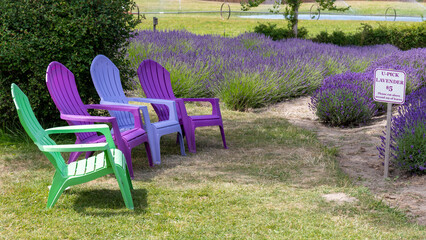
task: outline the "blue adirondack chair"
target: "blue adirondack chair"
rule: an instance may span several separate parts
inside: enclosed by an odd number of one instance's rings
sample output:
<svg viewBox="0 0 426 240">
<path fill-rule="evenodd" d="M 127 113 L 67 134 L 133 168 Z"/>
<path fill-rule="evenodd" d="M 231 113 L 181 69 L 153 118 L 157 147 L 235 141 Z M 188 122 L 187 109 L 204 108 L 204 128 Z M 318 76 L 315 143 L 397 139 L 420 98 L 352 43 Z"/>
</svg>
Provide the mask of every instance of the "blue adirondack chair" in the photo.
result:
<svg viewBox="0 0 426 240">
<path fill-rule="evenodd" d="M 34 114 L 27 97 L 16 84 L 12 84 L 11 89 L 13 98 L 18 114 L 21 123 L 27 133 L 38 147 L 46 156 L 56 169 L 49 192 L 47 203 L 47 208 L 53 207 L 62 193 L 67 187 L 87 182 L 112 173 L 115 175 L 124 200 L 127 208 L 132 209 L 134 208 L 130 190 L 132 187 L 124 155 L 120 150 L 115 147 L 109 128 L 106 124 L 66 126 L 47 129 L 43 129 Z M 105 138 L 107 142 L 101 143 L 77 144 L 69 144 L 57 145 L 49 136 L 49 134 L 68 133 L 85 133 L 87 132 L 100 132 Z M 83 159 L 66 164 L 60 152 L 82 152 L 84 151 L 103 151 L 99 154 L 91 157 L 87 159 Z"/>
<path fill-rule="evenodd" d="M 112 61 L 103 55 L 98 55 L 93 60 L 90 69 L 93 82 L 98 93 L 101 99 L 101 104 L 106 104 L 111 105 L 116 104 L 128 106 L 130 101 L 147 103 L 162 104 L 167 106 L 168 119 L 159 122 L 153 123 L 149 121 L 149 116 L 144 116 L 148 114 L 148 112 L 144 110 L 143 115 L 145 122 L 144 127 L 148 134 L 149 147 L 151 148 L 152 160 L 154 164 L 161 164 L 160 143 L 160 138 L 164 135 L 173 133 L 177 133 L 178 140 L 180 144 L 181 155 L 185 155 L 185 151 L 182 132 L 179 122 L 177 114 L 175 102 L 170 100 L 153 99 L 145 98 L 130 98 L 125 96 L 122 86 L 118 69 Z M 127 129 L 134 128 L 134 119 L 132 115 L 127 112 L 119 111 L 109 111 L 111 116 L 116 117 L 121 132 Z"/>
</svg>

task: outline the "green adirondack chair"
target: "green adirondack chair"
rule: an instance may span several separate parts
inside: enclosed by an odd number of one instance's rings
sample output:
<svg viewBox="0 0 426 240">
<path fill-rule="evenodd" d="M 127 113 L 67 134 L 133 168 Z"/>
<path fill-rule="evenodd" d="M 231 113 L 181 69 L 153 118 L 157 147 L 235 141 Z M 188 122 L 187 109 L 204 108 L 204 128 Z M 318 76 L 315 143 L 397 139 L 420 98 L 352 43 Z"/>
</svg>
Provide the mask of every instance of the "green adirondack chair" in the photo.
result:
<svg viewBox="0 0 426 240">
<path fill-rule="evenodd" d="M 93 180 L 111 173 L 115 175 L 125 203 L 126 207 L 130 209 L 134 209 L 133 202 L 130 190 L 133 189 L 126 163 L 125 157 L 121 151 L 115 147 L 109 128 L 106 124 L 68 126 L 47 129 L 43 129 L 32 111 L 29 101 L 27 97 L 15 83 L 11 85 L 13 99 L 17 110 L 20 121 L 27 133 L 38 147 L 46 156 L 56 169 L 48 197 L 47 204 L 47 208 L 53 207 L 62 193 L 67 187 L 87 182 Z M 106 139 L 106 143 L 78 144 L 70 144 L 58 145 L 48 136 L 49 134 L 70 133 L 78 132 L 97 132 L 103 134 Z M 97 155 L 67 164 L 60 153 L 63 152 L 87 152 L 90 151 L 103 151 Z"/>
</svg>

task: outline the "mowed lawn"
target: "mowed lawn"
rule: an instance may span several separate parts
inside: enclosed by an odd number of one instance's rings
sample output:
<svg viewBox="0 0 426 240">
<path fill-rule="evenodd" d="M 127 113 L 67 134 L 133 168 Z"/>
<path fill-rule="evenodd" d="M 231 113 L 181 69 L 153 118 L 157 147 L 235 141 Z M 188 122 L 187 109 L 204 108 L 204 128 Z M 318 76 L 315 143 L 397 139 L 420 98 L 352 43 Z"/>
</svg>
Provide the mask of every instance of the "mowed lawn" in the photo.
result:
<svg viewBox="0 0 426 240">
<path fill-rule="evenodd" d="M 3 134 L 0 149 L 0 203 L 0 236 L 4 239 L 104 239 L 109 238 L 140 239 L 422 239 L 426 233 L 424 227 L 410 223 L 402 211 L 388 207 L 380 199 L 376 199 L 366 188 L 352 185 L 350 181 L 338 168 L 335 157 L 337 150 L 330 146 L 322 146 L 313 133 L 290 125 L 285 119 L 275 117 L 265 109 L 254 112 L 237 112 L 222 109 L 229 149 L 223 149 L 218 128 L 213 127 L 201 128 L 196 130 L 197 153 L 181 157 L 173 135 L 162 138 L 162 164 L 153 168 L 148 167 L 145 151 L 143 147 L 133 149 L 135 175 L 133 195 L 135 211 L 126 210 L 114 177 L 108 176 L 86 184 L 75 186 L 63 194 L 53 209 L 45 210 L 49 186 L 53 175 L 53 168 L 48 161 L 26 137 L 17 135 L 11 137 Z M 325 201 L 322 194 L 342 192 L 359 200 L 355 202 L 340 204 Z M 209 112 L 209 108 L 199 105 L 189 105 L 192 114 Z"/>
</svg>

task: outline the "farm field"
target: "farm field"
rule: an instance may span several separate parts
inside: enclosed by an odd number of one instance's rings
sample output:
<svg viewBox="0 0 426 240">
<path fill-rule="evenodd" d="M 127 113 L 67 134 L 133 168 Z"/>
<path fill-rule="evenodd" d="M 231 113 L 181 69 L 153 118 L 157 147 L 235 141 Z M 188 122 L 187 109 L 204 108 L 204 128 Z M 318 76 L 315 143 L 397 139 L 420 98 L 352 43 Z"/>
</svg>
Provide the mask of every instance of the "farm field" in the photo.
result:
<svg viewBox="0 0 426 240">
<path fill-rule="evenodd" d="M 175 30 L 184 30 L 198 34 L 208 34 L 234 37 L 247 32 L 252 32 L 256 26 L 260 23 L 264 24 L 269 23 L 277 24 L 277 27 L 285 28 L 288 24 L 283 20 L 242 19 L 233 17 L 226 21 L 225 20 L 221 20 L 219 14 L 202 14 L 204 15 L 190 14 L 185 15 L 179 14 L 145 14 L 146 20 L 142 20 L 142 23 L 136 28 L 143 30 L 153 30 L 152 19 L 154 17 L 158 17 L 158 22 L 157 29 L 160 31 Z M 374 27 L 378 27 L 379 25 L 400 26 L 406 26 L 421 23 L 394 22 L 390 23 L 386 22 L 370 21 L 337 21 L 323 20 L 319 21 L 299 20 L 299 27 L 305 27 L 308 31 L 308 37 L 314 37 L 322 31 L 332 32 L 338 30 L 348 33 L 353 33 L 357 31 L 357 29 L 362 27 L 361 23 L 367 23 Z"/>
<path fill-rule="evenodd" d="M 397 11 L 397 15 L 410 16 L 418 16 L 425 15 L 426 11 L 426 3 L 413 1 L 409 2 L 387 1 L 336 1 L 336 6 L 341 7 L 351 6 L 351 9 L 345 13 L 347 14 L 368 15 L 384 15 L 387 8 L 392 8 Z M 223 1 L 211 1 L 189 0 L 150 0 L 146 1 L 139 0 L 135 1 L 138 5 L 141 12 L 181 12 L 204 11 L 220 11 L 221 6 Z M 272 4 L 263 3 L 259 7 L 251 9 L 247 12 L 268 12 L 272 8 Z M 300 12 L 309 12 L 311 7 L 313 4 L 312 2 L 302 3 L 300 8 Z M 239 3 L 229 3 L 232 12 L 241 12 L 241 7 Z"/>
<path fill-rule="evenodd" d="M 152 29 L 152 18 L 157 16 L 159 23 L 156 29 L 161 30 L 184 30 L 199 34 L 210 34 L 226 36 L 237 36 L 240 34 L 253 31 L 254 27 L 260 23 L 264 24 L 269 23 L 277 24 L 278 27 L 285 27 L 287 23 L 283 20 L 247 19 L 242 19 L 238 16 L 250 15 L 250 12 L 270 12 L 271 4 L 263 4 L 257 8 L 253 8 L 247 12 L 241 13 L 241 7 L 239 3 L 229 3 L 231 7 L 231 17 L 227 20 L 222 20 L 220 13 L 221 2 L 209 1 L 185 0 L 165 0 L 161 1 L 136 1 L 141 12 L 145 12 L 146 21 L 143 19 L 141 24 L 138 25 L 138 29 Z M 383 2 L 369 1 L 350 1 L 349 4 L 354 8 L 342 14 L 369 15 L 384 15 L 386 10 L 390 7 L 398 10 L 398 15 L 411 16 L 422 16 L 426 14 L 426 4 L 423 2 L 391 2 L 387 1 Z M 381 25 L 404 26 L 420 23 L 368 21 L 339 21 L 321 20 L 317 21 L 309 20 L 299 20 L 299 27 L 305 27 L 308 31 L 308 37 L 313 37 L 322 31 L 332 32 L 338 30 L 348 33 L 352 33 L 362 26 L 361 23 L 367 23 L 374 27 Z M 308 12 L 313 3 L 303 3 L 300 9 L 301 13 Z M 342 1 L 337 1 L 336 5 L 343 6 Z M 182 12 L 182 14 L 170 14 L 170 13 Z M 197 13 L 197 11 L 204 11 L 204 13 Z M 223 16 L 229 16 L 224 13 Z"/>
<path fill-rule="evenodd" d="M 134 174 L 132 195 L 135 211 L 126 209 L 115 178 L 108 176 L 66 190 L 52 209 L 45 209 L 54 168 L 24 132 L 0 128 L 0 239 L 279 239 L 423 239 L 426 235 L 425 174 L 420 174 L 423 167 L 415 162 L 409 164 L 418 171 L 408 175 L 392 166 L 391 177 L 384 179 L 382 161 L 379 150 L 385 124 L 382 104 L 373 104 L 370 96 L 374 69 L 379 65 L 407 71 L 407 92 L 413 96 L 406 99 L 413 104 L 405 108 L 412 116 L 394 106 L 394 114 L 406 117 L 398 121 L 411 123 L 426 117 L 425 85 L 426 48 L 403 51 L 391 45 L 379 45 L 364 47 L 343 47 L 300 39 L 277 41 L 252 33 L 254 27 L 260 23 L 273 23 L 286 28 L 286 21 L 241 19 L 234 15 L 228 20 L 222 20 L 218 13 L 164 14 L 145 13 L 145 17 L 135 30 L 140 34 L 130 41 L 126 57 L 134 71 L 144 59 L 152 59 L 160 63 L 170 72 L 173 89 L 176 97 L 219 97 L 228 148 L 224 150 L 218 126 L 199 128 L 195 131 L 197 151 L 181 157 L 175 134 L 161 138 L 161 164 L 150 168 L 143 144 L 132 151 Z M 221 2 L 190 0 L 137 0 L 141 11 L 217 11 Z M 358 14 L 378 14 L 388 7 L 398 7 L 407 15 L 422 14 L 425 2 L 395 2 L 347 1 Z M 308 28 L 310 38 L 322 31 L 341 30 L 346 33 L 353 32 L 361 26 L 362 21 L 300 21 L 299 26 Z M 402 132 L 404 125 L 399 126 L 400 132 L 414 143 L 424 141 L 420 136 L 424 130 L 420 125 L 408 125 L 408 134 Z M 125 95 L 144 97 L 137 77 L 121 79 L 130 90 Z M 201 103 L 188 103 L 188 115 L 211 114 L 211 108 Z M 331 115 L 332 103 L 338 104 L 338 116 L 335 124 L 321 120 L 313 109 L 322 110 L 326 116 Z M 367 21 L 374 27 L 381 25 L 403 26 L 421 23 Z M 423 156 L 424 151 L 408 142 L 406 155 Z M 74 143 L 75 135 L 52 137 L 58 143 Z M 368 119 L 343 126 L 340 116 L 353 120 Z M 157 33 L 152 31 L 152 17 L 158 17 Z M 149 106 L 151 121 L 158 120 L 154 110 Z M 350 114 L 358 114 L 360 109 L 370 112 L 351 118 Z M 250 11 L 268 10 L 268 5 Z M 309 9 L 311 2 L 302 6 L 303 11 Z M 240 5 L 231 4 L 232 10 Z M 354 89 L 362 93 L 355 96 Z"/>
</svg>

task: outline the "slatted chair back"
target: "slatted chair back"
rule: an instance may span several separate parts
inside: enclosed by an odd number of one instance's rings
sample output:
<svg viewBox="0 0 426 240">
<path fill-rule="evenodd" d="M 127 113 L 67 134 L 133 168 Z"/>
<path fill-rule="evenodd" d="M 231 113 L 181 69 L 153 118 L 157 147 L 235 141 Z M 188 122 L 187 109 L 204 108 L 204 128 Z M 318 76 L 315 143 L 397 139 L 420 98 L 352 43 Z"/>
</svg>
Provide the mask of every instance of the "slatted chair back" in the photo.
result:
<svg viewBox="0 0 426 240">
<path fill-rule="evenodd" d="M 174 94 L 172 89 L 170 77 L 170 73 L 162 66 L 158 63 L 152 60 L 148 59 L 143 61 L 140 65 L 137 71 L 138 76 L 140 80 L 141 85 L 144 92 L 148 98 L 162 99 L 175 100 L 176 98 Z M 161 121 L 168 119 L 168 111 L 164 105 L 157 104 L 153 104 L 153 107 Z M 181 109 L 177 108 L 177 112 L 180 120 L 181 117 L 180 110 Z"/>
<path fill-rule="evenodd" d="M 112 61 L 103 55 L 98 55 L 93 59 L 90 70 L 93 82 L 101 99 L 101 104 L 104 102 L 128 103 L 127 98 L 124 93 L 120 78 L 119 70 Z M 109 111 L 110 115 L 116 118 L 119 125 L 121 129 L 128 129 L 134 127 L 134 118 L 132 114 L 128 112 L 118 111 Z"/>
<path fill-rule="evenodd" d="M 19 119 L 22 125 L 27 133 L 36 145 L 56 145 L 56 143 L 49 137 L 36 118 L 32 109 L 29 101 L 26 95 L 22 91 L 16 84 L 12 84 L 11 87 L 13 100 L 15 104 L 18 114 Z M 49 161 L 54 165 L 55 169 L 63 174 L 65 169 L 66 169 L 66 165 L 64 160 L 60 153 L 56 152 L 44 152 Z"/>
<path fill-rule="evenodd" d="M 55 61 L 50 63 L 47 69 L 46 76 L 46 81 L 49 92 L 54 102 L 61 114 L 79 115 L 86 116 L 90 116 L 83 103 L 78 92 L 75 80 L 74 74 L 67 68 L 62 64 Z M 97 135 L 98 134 L 91 132 L 93 133 L 76 133 L 77 138 L 82 142 Z M 66 121 L 71 125 L 94 124 L 91 122 L 82 122 Z"/>
</svg>

